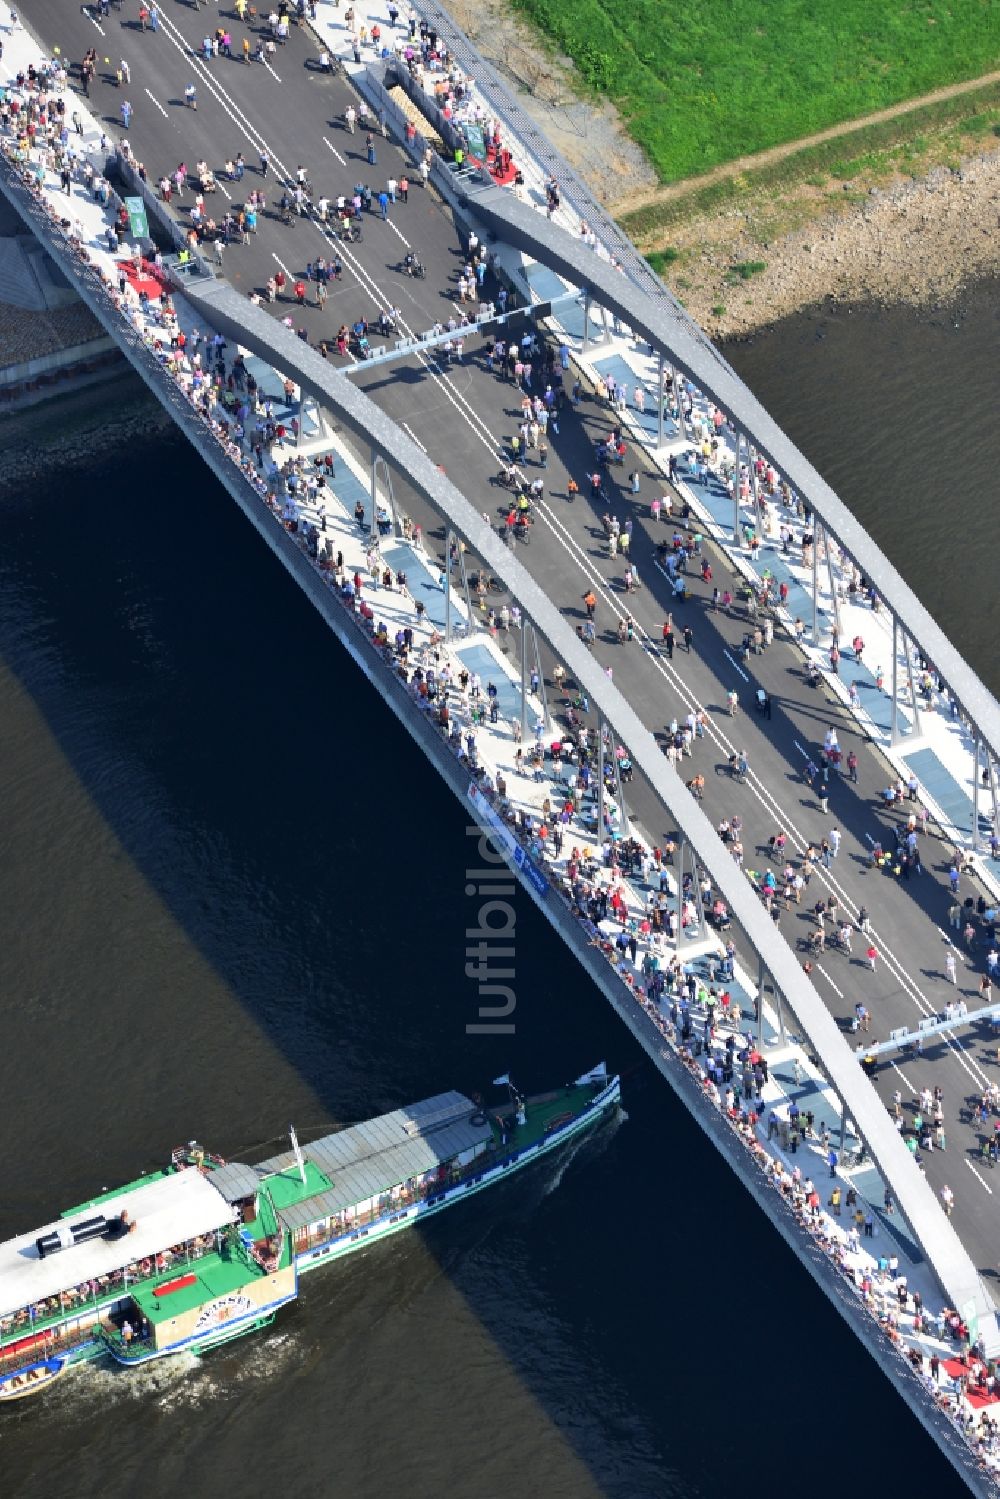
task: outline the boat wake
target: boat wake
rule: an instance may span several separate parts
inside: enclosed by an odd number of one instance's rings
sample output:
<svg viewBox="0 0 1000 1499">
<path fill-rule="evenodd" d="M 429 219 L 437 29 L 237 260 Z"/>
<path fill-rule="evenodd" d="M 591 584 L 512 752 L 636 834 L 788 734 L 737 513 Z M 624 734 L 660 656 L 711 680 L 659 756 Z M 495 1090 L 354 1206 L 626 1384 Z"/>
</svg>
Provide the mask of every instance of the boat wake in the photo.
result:
<svg viewBox="0 0 1000 1499">
<path fill-rule="evenodd" d="M 201 1406 L 208 1396 L 217 1399 L 253 1383 L 270 1378 L 294 1355 L 295 1333 L 269 1331 L 248 1344 L 241 1343 L 238 1358 L 221 1350 L 214 1355 L 176 1354 L 127 1370 L 101 1359 L 72 1368 L 59 1393 L 73 1413 L 85 1419 L 96 1409 L 104 1410 L 110 1401 L 125 1401 L 136 1404 L 154 1403 L 166 1413 Z"/>
<path fill-rule="evenodd" d="M 110 1401 L 147 1402 L 152 1396 L 172 1406 L 174 1392 L 182 1391 L 194 1400 L 203 1398 L 205 1386 L 198 1376 L 202 1362 L 192 1354 L 181 1354 L 125 1370 L 105 1358 L 78 1365 L 71 1369 L 59 1392 L 78 1415 L 85 1417 L 94 1409 L 105 1409 Z"/>
<path fill-rule="evenodd" d="M 542 1196 L 547 1197 L 559 1188 L 569 1168 L 581 1152 L 594 1153 L 603 1153 L 609 1146 L 618 1129 L 628 1118 L 620 1107 L 605 1123 L 570 1142 L 550 1159 L 551 1173 L 542 1188 Z"/>
</svg>

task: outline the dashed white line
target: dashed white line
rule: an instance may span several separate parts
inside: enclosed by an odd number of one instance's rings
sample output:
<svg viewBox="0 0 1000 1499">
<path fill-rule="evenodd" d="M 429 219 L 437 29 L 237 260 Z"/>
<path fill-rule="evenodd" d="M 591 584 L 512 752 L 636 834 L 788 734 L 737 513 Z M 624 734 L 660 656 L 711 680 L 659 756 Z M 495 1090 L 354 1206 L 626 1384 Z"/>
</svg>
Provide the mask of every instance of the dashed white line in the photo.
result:
<svg viewBox="0 0 1000 1499">
<path fill-rule="evenodd" d="M 428 451 L 426 447 L 413 431 L 407 422 L 400 422 L 411 438 L 424 453 Z"/>
<path fill-rule="evenodd" d="M 222 182 L 216 179 L 216 184 L 226 198 L 231 202 L 231 195 Z"/>
<path fill-rule="evenodd" d="M 914 1086 L 902 1071 L 902 1070 L 894 1060 L 890 1063 L 894 1069 L 902 1080 L 907 1089 L 912 1095 L 916 1096 L 917 1091 Z"/>
<path fill-rule="evenodd" d="M 818 963 L 815 966 L 828 982 L 840 999 L 844 999 L 844 995 L 822 965 Z"/>
<path fill-rule="evenodd" d="M 327 146 L 342 165 L 347 166 L 347 161 L 326 137 L 323 137 L 323 143 Z"/>
<path fill-rule="evenodd" d="M 266 58 L 263 59 L 264 65 L 269 73 L 275 78 L 277 82 L 281 83 L 280 79 Z"/>
<path fill-rule="evenodd" d="M 389 226 L 397 235 L 401 240 L 408 250 L 411 248 L 409 242 L 402 233 L 392 221 L 391 218 L 386 220 Z"/>
<path fill-rule="evenodd" d="M 750 679 L 748 674 L 738 663 L 728 650 L 724 650 L 724 655 L 731 665 L 747 683 Z"/>
<path fill-rule="evenodd" d="M 980 1183 L 988 1195 L 993 1195 L 993 1189 L 989 1186 L 981 1175 L 967 1158 L 965 1163 Z"/>
<path fill-rule="evenodd" d="M 168 112 L 159 102 L 154 96 L 148 88 L 144 89 L 148 97 L 164 118 L 168 118 Z"/>
<path fill-rule="evenodd" d="M 291 278 L 292 274 L 280 259 L 275 252 L 272 252 L 272 257 L 287 277 Z"/>
<path fill-rule="evenodd" d="M 104 29 L 96 19 L 87 6 L 81 6 L 82 11 L 103 36 L 105 35 Z"/>
</svg>

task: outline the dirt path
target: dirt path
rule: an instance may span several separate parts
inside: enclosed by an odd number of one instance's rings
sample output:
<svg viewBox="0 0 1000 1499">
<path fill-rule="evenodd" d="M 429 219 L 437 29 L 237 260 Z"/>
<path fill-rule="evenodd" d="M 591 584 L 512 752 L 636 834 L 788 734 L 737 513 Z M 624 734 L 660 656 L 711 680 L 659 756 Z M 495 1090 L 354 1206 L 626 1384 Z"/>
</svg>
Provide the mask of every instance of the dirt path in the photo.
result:
<svg viewBox="0 0 1000 1499">
<path fill-rule="evenodd" d="M 994 71 L 971 80 L 937 89 L 916 98 L 906 100 L 878 112 L 832 126 L 820 132 L 793 140 L 757 153 L 724 163 L 703 174 L 630 195 L 615 202 L 612 207 L 617 216 L 654 204 L 675 200 L 704 187 L 758 168 L 775 164 L 803 150 L 852 133 L 862 128 L 900 117 L 923 107 L 954 98 L 1000 81 L 1000 71 Z"/>
</svg>

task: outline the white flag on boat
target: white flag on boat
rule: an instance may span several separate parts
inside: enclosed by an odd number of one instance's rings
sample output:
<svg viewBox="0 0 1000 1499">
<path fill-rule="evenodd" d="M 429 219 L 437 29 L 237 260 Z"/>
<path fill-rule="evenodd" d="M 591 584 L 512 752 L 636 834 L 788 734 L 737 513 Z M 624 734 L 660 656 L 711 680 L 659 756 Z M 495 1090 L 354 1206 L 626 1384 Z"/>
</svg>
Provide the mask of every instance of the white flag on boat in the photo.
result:
<svg viewBox="0 0 1000 1499">
<path fill-rule="evenodd" d="M 589 1072 L 580 1077 L 576 1081 L 576 1085 L 580 1086 L 590 1083 L 594 1083 L 603 1081 L 607 1079 L 607 1069 L 606 1062 L 602 1061 Z"/>
<path fill-rule="evenodd" d="M 510 1075 L 506 1073 L 493 1080 L 493 1085 L 498 1087 L 505 1086 L 510 1084 Z"/>
</svg>

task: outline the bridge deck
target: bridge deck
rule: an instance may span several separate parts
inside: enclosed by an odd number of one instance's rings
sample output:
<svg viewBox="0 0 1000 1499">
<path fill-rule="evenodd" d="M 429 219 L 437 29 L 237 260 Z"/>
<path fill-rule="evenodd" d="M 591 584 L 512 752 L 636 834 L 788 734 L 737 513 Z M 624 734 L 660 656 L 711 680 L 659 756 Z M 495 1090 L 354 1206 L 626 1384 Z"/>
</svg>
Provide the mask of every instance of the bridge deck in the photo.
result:
<svg viewBox="0 0 1000 1499">
<path fill-rule="evenodd" d="M 861 959 L 829 954 L 819 966 L 819 987 L 835 1019 L 845 1027 L 859 998 L 871 1009 L 881 1033 L 941 1004 L 945 990 L 941 957 L 950 849 L 930 832 L 922 877 L 899 882 L 868 870 L 869 838 L 884 837 L 893 817 L 878 805 L 888 768 L 835 696 L 805 687 L 801 654 L 782 639 L 752 662 L 750 683 L 735 682 L 744 697 L 758 683 L 770 693 L 776 709 L 769 723 L 745 715 L 731 722 L 723 711 L 746 621 L 708 609 L 710 589 L 695 581 L 674 622 L 693 625 L 695 650 L 666 658 L 658 644 L 668 593 L 655 568 L 656 532 L 649 515 L 649 496 L 664 489 L 642 452 L 628 458 L 643 474 L 638 498 L 612 477 L 607 506 L 634 525 L 632 553 L 646 587 L 624 601 L 621 563 L 607 556 L 598 507 L 588 500 L 585 474 L 592 465 L 593 440 L 610 425 L 606 410 L 589 398 L 550 438 L 545 501 L 520 560 L 572 623 L 583 618 L 582 594 L 592 587 L 599 597 L 597 660 L 613 669 L 615 683 L 654 733 L 693 706 L 705 708 L 711 728 L 690 766 L 709 781 L 705 808 L 714 820 L 737 811 L 744 821 L 747 862 L 758 866 L 769 835 L 784 829 L 798 851 L 838 827 L 844 837 L 835 863 L 815 875 L 812 889 L 837 894 L 846 908 L 867 905 L 879 933 L 879 960 L 873 973 Z M 254 170 L 227 188 L 234 198 L 254 184 L 275 194 L 275 173 L 305 163 L 318 190 L 330 195 L 407 169 L 395 146 L 377 139 L 378 168 L 368 167 L 363 139 L 338 125 L 350 94 L 345 82 L 304 67 L 313 50 L 304 36 L 295 32 L 271 71 L 218 59 L 200 72 L 198 113 L 177 106 L 193 66 L 188 50 L 200 25 L 197 14 L 171 10 L 154 38 L 120 22 L 113 12 L 114 44 L 131 65 L 137 102 L 147 79 L 155 100 L 137 104 L 130 141 L 152 177 L 173 169 L 180 148 L 190 166 L 203 155 L 217 168 L 240 148 L 255 167 L 257 150 L 266 148 L 272 164 L 266 184 Z M 434 194 L 414 185 L 408 204 L 392 208 L 387 224 L 371 217 L 363 244 L 342 249 L 346 272 L 323 311 L 280 303 L 274 310 L 307 330 L 312 342 L 388 302 L 400 307 L 413 332 L 429 326 L 456 304 L 455 282 L 465 258 L 455 225 Z M 468 357 L 459 369 L 409 367 L 356 378 L 383 409 L 408 429 L 483 511 L 499 519 L 504 497 L 492 485 L 499 452 L 516 427 L 520 394 Z M 959 1170 L 979 1152 L 975 1131 L 961 1120 L 967 1100 L 994 1077 L 996 1056 L 977 1037 L 904 1064 L 907 1094 L 939 1081 L 946 1090 L 949 1153 L 928 1158 L 927 1178 L 936 1190 L 948 1182 L 957 1196 L 953 1221 L 980 1267 L 992 1275 L 996 1209 L 973 1171 Z M 288 231 L 264 215 L 252 243 L 227 250 L 227 273 L 238 290 L 262 289 L 277 264 L 292 278 L 329 247 L 316 224 L 304 219 Z M 857 786 L 837 783 L 827 817 L 800 781 L 798 744 L 816 748 L 829 724 L 836 725 L 842 750 L 856 749 L 861 761 Z M 667 835 L 657 798 L 637 781 L 630 801 L 654 841 Z M 62 17 L 63 47 L 78 57 L 92 42 L 93 25 L 86 14 Z M 755 775 L 748 787 L 732 786 L 721 770 L 735 747 L 747 749 Z M 918 775 L 938 785 L 947 812 L 959 817 L 961 787 L 951 788 L 932 763 L 921 761 Z M 399 273 L 403 236 L 433 270 L 424 283 Z M 91 92 L 110 129 L 117 117 L 118 91 L 100 79 Z M 626 607 L 636 620 L 641 644 L 620 648 L 613 626 Z M 715 545 L 707 545 L 716 581 L 735 588 L 740 578 Z M 436 519 L 410 494 L 397 497 L 433 538 Z M 781 918 L 792 943 L 808 930 L 803 904 Z M 975 993 L 980 949 L 961 975 L 965 994 Z M 893 1071 L 877 1082 L 885 1102 L 900 1079 Z M 725 524 L 721 499 L 702 486 L 710 510 Z M 581 485 L 578 496 L 567 493 L 570 475 Z"/>
</svg>

